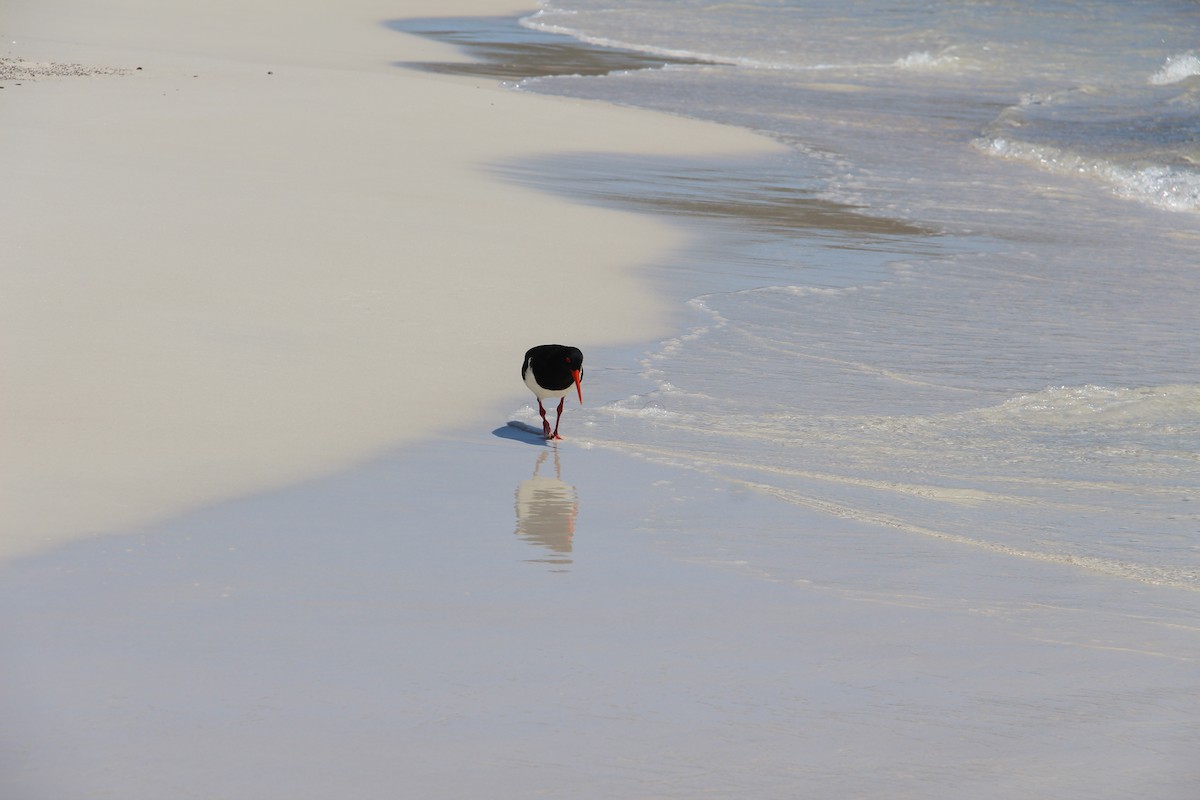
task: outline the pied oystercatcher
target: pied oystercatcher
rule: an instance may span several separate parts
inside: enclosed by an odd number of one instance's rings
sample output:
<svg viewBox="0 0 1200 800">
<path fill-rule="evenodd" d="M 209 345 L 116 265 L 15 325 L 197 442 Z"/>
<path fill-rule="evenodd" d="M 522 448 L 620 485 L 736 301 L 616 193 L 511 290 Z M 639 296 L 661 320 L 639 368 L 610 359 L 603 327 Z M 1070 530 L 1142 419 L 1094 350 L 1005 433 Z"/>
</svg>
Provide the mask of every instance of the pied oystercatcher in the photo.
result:
<svg viewBox="0 0 1200 800">
<path fill-rule="evenodd" d="M 526 352 L 521 370 L 522 377 L 525 383 L 538 399 L 538 405 L 543 424 L 544 434 L 547 439 L 560 439 L 558 428 L 566 396 L 572 387 L 576 389 L 582 406 L 581 388 L 583 355 L 578 348 L 555 344 L 547 344 L 531 348 Z M 557 409 L 556 423 L 552 431 L 541 400 L 554 397 L 560 398 Z"/>
</svg>

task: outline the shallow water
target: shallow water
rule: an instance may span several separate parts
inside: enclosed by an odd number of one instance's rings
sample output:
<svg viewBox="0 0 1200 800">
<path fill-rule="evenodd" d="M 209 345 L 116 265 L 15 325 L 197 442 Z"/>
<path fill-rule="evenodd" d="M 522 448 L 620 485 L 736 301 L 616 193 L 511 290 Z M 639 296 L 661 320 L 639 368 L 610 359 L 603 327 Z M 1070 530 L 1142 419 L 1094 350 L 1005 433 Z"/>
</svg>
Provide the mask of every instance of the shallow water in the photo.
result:
<svg viewBox="0 0 1200 800">
<path fill-rule="evenodd" d="M 667 70 L 581 90 L 567 85 L 580 82 L 561 78 L 538 90 L 608 94 L 632 104 L 672 104 L 684 112 L 755 123 L 767 131 L 794 135 L 812 145 L 824 133 L 837 151 L 863 132 L 838 133 L 848 115 L 862 115 L 865 122 L 888 123 L 884 138 L 893 146 L 915 134 L 905 126 L 917 124 L 925 134 L 953 131 L 961 121 L 974 126 L 980 149 L 1005 156 L 1031 159 L 1058 171 L 1075 172 L 1082 166 L 1094 178 L 1112 183 L 1119 192 L 1158 205 L 1195 210 L 1200 206 L 1198 157 L 1200 61 L 1196 53 L 1200 9 L 1190 2 L 1119 3 L 1108 0 L 963 2 L 856 3 L 851 14 L 830 0 L 752 0 L 732 4 L 701 0 L 633 2 L 581 0 L 547 4 L 527 25 L 569 33 L 583 40 L 673 56 L 709 58 L 721 65 Z M 817 107 L 834 114 L 820 121 L 809 116 Z M 926 165 L 903 164 L 906 173 Z"/>
<path fill-rule="evenodd" d="M 650 350 L 626 398 L 584 413 L 592 444 L 679 464 L 866 526 L 999 553 L 1014 559 L 1055 561 L 1137 582 L 1200 590 L 1200 456 L 1200 315 L 1195 308 L 1200 212 L 1188 205 L 1191 94 L 1200 83 L 1187 50 L 1189 23 L 1200 19 L 1194 4 L 1128 9 L 1118 4 L 925 4 L 848 17 L 821 3 L 764 2 L 671 4 L 648 2 L 555 4 L 521 21 L 521 41 L 540 33 L 560 47 L 569 32 L 589 54 L 609 44 L 665 59 L 708 59 L 708 64 L 605 63 L 586 74 L 537 75 L 513 84 L 524 90 L 608 100 L 753 127 L 792 145 L 785 156 L 728 162 L 571 155 L 494 166 L 502 176 L 588 200 L 657 214 L 698 231 L 696 245 L 651 272 L 658 287 L 680 301 L 680 335 Z M 752 549 L 755 528 L 688 537 L 696 550 Z M 518 29 L 513 20 L 490 19 L 473 37 L 504 40 Z M 503 52 L 465 43 L 472 56 L 519 71 Z M 1146 182 L 1151 174 L 1175 176 L 1171 192 Z M 454 25 L 424 22 L 426 32 Z"/>
<path fill-rule="evenodd" d="M 704 243 L 664 269 L 677 288 L 690 285 L 691 326 L 646 356 L 642 373 L 653 387 L 594 413 L 598 444 L 692 466 L 831 515 L 1018 558 L 1059 561 L 1123 579 L 1200 590 L 1200 359 L 1197 256 L 1200 232 L 1196 161 L 1198 72 L 1192 51 L 1200 10 L 1192 3 L 921 3 L 843 13 L 831 2 L 584 2 L 550 4 L 524 24 L 598 43 L 721 63 L 635 70 L 601 77 L 541 77 L 520 83 L 524 90 L 596 98 L 754 127 L 793 145 L 792 156 L 716 171 L 679 163 L 647 180 L 592 180 L 604 167 L 542 163 L 559 174 L 562 190 L 671 215 L 717 216 Z M 754 537 L 749 530 L 719 533 L 722 538 Z"/>
</svg>

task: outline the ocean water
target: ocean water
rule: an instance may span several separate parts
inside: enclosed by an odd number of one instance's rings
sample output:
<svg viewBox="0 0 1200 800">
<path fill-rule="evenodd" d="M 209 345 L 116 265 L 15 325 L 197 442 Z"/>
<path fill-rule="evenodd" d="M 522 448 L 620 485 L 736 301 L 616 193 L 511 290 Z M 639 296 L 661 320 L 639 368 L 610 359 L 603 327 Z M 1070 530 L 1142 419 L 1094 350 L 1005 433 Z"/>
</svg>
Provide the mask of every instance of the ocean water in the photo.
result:
<svg viewBox="0 0 1200 800">
<path fill-rule="evenodd" d="M 788 145 L 787 155 L 739 163 L 713 164 L 579 156 L 509 167 L 512 176 L 555 173 L 565 194 L 705 223 L 701 240 L 655 273 L 681 298 L 681 333 L 647 352 L 630 395 L 583 412 L 590 444 L 694 469 L 723 482 L 770 494 L 807 515 L 856 524 L 864 536 L 994 553 L 1017 568 L 1026 560 L 1057 562 L 1122 581 L 1200 591 L 1200 12 L 1196 2 L 838 2 L 782 0 L 556 0 L 521 22 L 530 31 L 566 35 L 588 45 L 663 58 L 661 65 L 512 79 L 519 90 L 609 101 L 754 128 Z M 694 518 L 686 546 L 696 555 L 746 563 L 763 533 L 753 525 L 708 530 Z M 775 525 L 771 573 L 798 579 L 806 567 L 789 563 L 786 532 Z"/>
</svg>

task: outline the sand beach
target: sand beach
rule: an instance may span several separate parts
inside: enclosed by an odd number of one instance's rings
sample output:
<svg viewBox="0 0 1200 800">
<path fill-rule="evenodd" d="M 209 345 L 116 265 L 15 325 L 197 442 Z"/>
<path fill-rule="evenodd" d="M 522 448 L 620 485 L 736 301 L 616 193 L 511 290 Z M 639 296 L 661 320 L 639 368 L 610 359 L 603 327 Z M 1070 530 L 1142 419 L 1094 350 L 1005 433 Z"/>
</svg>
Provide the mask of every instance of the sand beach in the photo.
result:
<svg viewBox="0 0 1200 800">
<path fill-rule="evenodd" d="M 0 382 L 0 794 L 5 800 L 407 798 L 945 798 L 1192 798 L 1199 782 L 1200 596 L 1186 581 L 1117 576 L 1090 565 L 902 521 L 907 506 L 931 493 L 967 532 L 996 499 L 965 490 L 848 481 L 855 491 L 884 493 L 891 505 L 853 515 L 830 466 L 797 447 L 786 469 L 744 455 L 731 473 L 718 446 L 682 458 L 648 433 L 635 455 L 613 434 L 631 415 L 654 422 L 665 409 L 632 406 L 660 353 L 685 347 L 698 310 L 673 294 L 663 269 L 694 257 L 703 288 L 725 280 L 713 219 L 747 218 L 750 230 L 827 230 L 844 252 L 868 252 L 889 236 L 924 248 L 932 230 L 827 200 L 745 205 L 714 190 L 787 148 L 747 129 L 593 101 L 513 91 L 503 70 L 453 68 L 468 56 L 400 21 L 432 17 L 511 18 L 534 9 L 502 0 L 151 4 L 140 0 L 12 0 L 0 16 Z M 557 340 L 585 351 L 584 409 L 568 397 L 561 444 L 545 443 L 517 367 L 527 346 Z M 711 197 L 622 203 L 620 165 L 669 159 L 710 180 Z M 505 42 L 526 68 L 546 51 Z M 576 65 L 606 58 L 575 48 Z"/>
<path fill-rule="evenodd" d="M 285 4 L 157 9 L 136 4 L 14 3 L 5 10 L 3 54 L 14 77 L 5 82 L 4 305 L 3 491 L 0 550 L 7 557 L 336 469 L 436 431 L 451 429 L 512 397 L 513 375 L 528 344 L 556 338 L 588 344 L 642 341 L 664 332 L 664 308 L 635 276 L 636 266 L 677 242 L 679 234 L 634 215 L 588 209 L 490 177 L 486 168 L 505 159 L 563 151 L 716 153 L 774 146 L 744 131 L 592 104 L 566 104 L 509 92 L 492 82 L 400 71 L 395 62 L 462 59 L 456 50 L 384 27 L 398 14 L 515 13 L 506 3 L 291 7 Z M 533 219 L 543 232 L 533 239 L 525 226 Z"/>
</svg>

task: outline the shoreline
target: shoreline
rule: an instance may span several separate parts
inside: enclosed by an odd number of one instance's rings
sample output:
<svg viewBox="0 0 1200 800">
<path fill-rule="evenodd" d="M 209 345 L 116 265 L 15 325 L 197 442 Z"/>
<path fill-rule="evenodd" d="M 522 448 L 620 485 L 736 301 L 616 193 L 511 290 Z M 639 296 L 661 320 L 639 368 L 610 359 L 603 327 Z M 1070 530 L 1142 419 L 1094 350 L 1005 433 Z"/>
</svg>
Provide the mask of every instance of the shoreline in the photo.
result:
<svg viewBox="0 0 1200 800">
<path fill-rule="evenodd" d="M 395 62 L 462 59 L 452 48 L 387 28 L 396 9 L 374 1 L 334 12 L 315 7 L 264 39 L 282 5 L 265 1 L 239 13 L 236 35 L 202 27 L 229 21 L 200 3 L 185 29 L 179 11 L 142 14 L 137 2 L 99 6 L 65 0 L 56 4 L 19 3 L 11 10 L 1 55 L 33 62 L 127 69 L 130 74 L 47 78 L 8 87 L 0 98 L 9 137 L 5 217 L 14 233 L 0 245 L 0 260 L 16 266 L 3 275 L 4 352 L 6 453 L 0 465 L 0 560 L 50 547 L 78 536 L 120 530 L 220 501 L 332 472 L 480 416 L 522 389 L 512 378 L 519 355 L 532 341 L 570 339 L 584 347 L 650 340 L 667 332 L 664 305 L 637 267 L 683 242 L 681 231 L 634 213 L 591 207 L 500 179 L 486 167 L 530 156 L 573 152 L 731 154 L 779 147 L 748 131 L 641 111 L 511 92 L 493 81 L 403 72 Z M 510 2 L 467 0 L 452 5 L 425 3 L 405 8 L 412 16 L 516 13 Z M 580 303 L 555 288 L 570 285 Z"/>
<path fill-rule="evenodd" d="M 145 222 L 173 216 L 144 202 L 135 230 L 212 253 L 229 253 L 198 235 L 228 230 L 194 214 L 232 208 L 287 238 L 242 236 L 258 258 L 181 282 L 179 270 L 116 270 L 137 301 L 84 311 L 112 324 L 156 299 L 175 345 L 202 342 L 214 368 L 242 365 L 238 380 L 313 386 L 326 411 L 308 423 L 290 407 L 277 428 L 255 428 L 239 454 L 291 433 L 314 464 L 403 405 L 376 370 L 421 366 L 414 329 L 472 345 L 462 355 L 482 389 L 455 405 L 427 392 L 445 373 L 422 372 L 416 413 L 390 422 L 415 436 L 325 471 L 207 501 L 27 557 L 0 561 L 7 691 L 0 691 L 0 796 L 156 800 L 166 794 L 205 797 L 607 798 L 968 796 L 988 800 L 1041 795 L 1189 797 L 1199 777 L 1195 764 L 1197 595 L 972 546 L 845 514 L 827 502 L 799 503 L 755 479 L 767 449 L 743 449 L 746 471 L 721 474 L 655 445 L 656 431 L 614 437 L 620 405 L 653 370 L 632 368 L 636 335 L 683 292 L 736 290 L 746 251 L 721 238 L 722 219 L 753 237 L 786 223 L 854 245 L 928 232 L 819 201 L 792 185 L 762 208 L 745 191 L 775 168 L 732 147 L 691 195 L 676 183 L 714 165 L 701 154 L 639 156 L 664 131 L 692 131 L 687 120 L 497 91 L 462 76 L 402 76 L 325 54 L 302 68 L 244 60 L 181 61 L 173 119 L 164 119 L 133 78 L 90 103 L 103 154 L 148 155 L 180 189 L 222 188 L 187 198 L 196 225 L 159 232 Z M 562 277 L 595 290 L 586 300 L 619 305 L 624 346 L 583 308 L 544 306 L 569 315 L 588 357 L 583 409 L 569 405 L 561 445 L 506 425 L 502 413 L 532 399 L 516 379 L 516 358 L 538 331 L 503 302 Z M 168 423 L 232 419 L 238 384 L 162 415 L 153 408 L 177 374 L 127 393 Z M 420 264 L 417 295 L 388 272 L 395 251 Z M 796 454 L 821 485 L 799 500 L 832 500 L 825 463 Z M 93 192 L 113 168 L 67 152 Z M 378 134 L 348 136 L 382 115 L 396 126 Z M 378 412 L 350 401 L 374 393 L 395 405 Z M 577 264 L 568 257 L 615 231 L 615 238 Z M 647 444 L 636 456 L 612 447 L 616 439 Z M 280 208 L 258 209 L 267 179 Z M 767 145 L 724 129 L 721 142 Z M 140 172 L 133 183 L 178 196 Z M 50 144 L 91 143 L 49 130 Z M 120 185 L 110 201 L 130 205 L 131 188 Z M 153 429 L 158 443 L 181 436 L 168 427 Z M 117 147 L 135 131 L 160 137 Z M 703 425 L 702 457 L 718 439 Z M 606 153 L 574 149 L 580 142 L 601 142 Z M 95 212 L 110 224 L 124 217 L 104 207 Z M 388 345 L 362 354 L 347 343 Z M 642 216 L 602 208 L 616 201 Z"/>
</svg>

